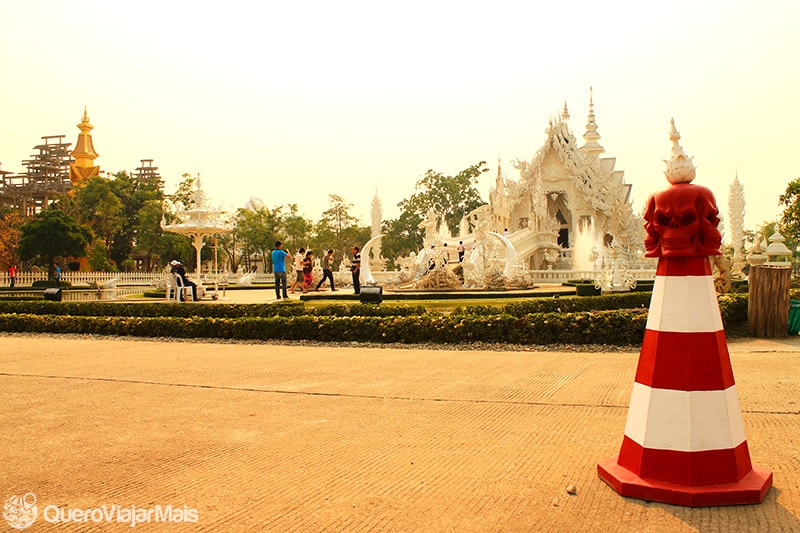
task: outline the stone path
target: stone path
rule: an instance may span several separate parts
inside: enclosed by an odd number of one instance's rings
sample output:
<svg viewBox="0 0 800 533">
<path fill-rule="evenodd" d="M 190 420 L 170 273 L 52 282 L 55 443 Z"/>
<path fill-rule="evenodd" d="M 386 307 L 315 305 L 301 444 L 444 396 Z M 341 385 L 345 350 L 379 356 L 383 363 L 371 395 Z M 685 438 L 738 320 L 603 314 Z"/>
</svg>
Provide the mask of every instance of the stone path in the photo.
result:
<svg viewBox="0 0 800 533">
<path fill-rule="evenodd" d="M 131 531 L 129 522 L 48 524 L 41 515 L 47 505 L 73 509 L 166 507 L 197 509 L 197 523 L 144 523 L 135 529 L 146 531 L 800 531 L 800 339 L 731 342 L 730 347 L 752 460 L 774 471 L 774 486 L 761 505 L 691 509 L 622 498 L 596 477 L 596 462 L 619 452 L 638 353 L 498 352 L 291 346 L 275 344 L 232 344 L 0 334 L 0 498 L 34 492 L 40 516 L 30 531 Z M 574 483 L 578 493 L 570 496 L 565 489 Z"/>
</svg>

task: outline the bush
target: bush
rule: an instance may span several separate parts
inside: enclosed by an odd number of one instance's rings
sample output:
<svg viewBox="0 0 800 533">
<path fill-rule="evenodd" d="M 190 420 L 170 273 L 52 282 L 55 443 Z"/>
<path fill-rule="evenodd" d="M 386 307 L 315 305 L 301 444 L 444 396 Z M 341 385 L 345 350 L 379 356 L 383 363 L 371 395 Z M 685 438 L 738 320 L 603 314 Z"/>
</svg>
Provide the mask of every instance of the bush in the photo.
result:
<svg viewBox="0 0 800 533">
<path fill-rule="evenodd" d="M 472 306 L 450 314 L 425 312 L 424 308 L 411 306 L 333 305 L 307 310 L 301 302 L 276 304 L 229 304 L 171 303 L 155 304 L 100 302 L 0 301 L 0 331 L 126 335 L 148 337 L 207 338 L 257 340 L 300 340 L 329 342 L 428 343 L 455 344 L 474 341 L 539 345 L 552 344 L 587 344 L 636 345 L 641 343 L 645 331 L 650 295 L 645 293 L 627 293 L 601 297 L 538 299 L 510 304 L 500 309 L 484 306 Z M 726 330 L 747 324 L 747 295 L 728 294 L 719 296 L 719 307 Z"/>
<path fill-rule="evenodd" d="M 647 314 L 643 311 L 606 311 L 592 313 L 566 314 L 546 313 L 517 318 L 505 314 L 468 319 L 451 315 L 433 314 L 385 317 L 281 316 L 257 318 L 174 317 L 86 316 L 13 314 L 0 314 L 0 331 L 62 333 L 189 338 L 230 338 L 250 340 L 304 340 L 329 342 L 426 343 L 456 344 L 467 341 L 528 344 L 542 344 L 563 343 L 584 344 L 590 343 L 623 345 L 641 343 Z"/>
</svg>

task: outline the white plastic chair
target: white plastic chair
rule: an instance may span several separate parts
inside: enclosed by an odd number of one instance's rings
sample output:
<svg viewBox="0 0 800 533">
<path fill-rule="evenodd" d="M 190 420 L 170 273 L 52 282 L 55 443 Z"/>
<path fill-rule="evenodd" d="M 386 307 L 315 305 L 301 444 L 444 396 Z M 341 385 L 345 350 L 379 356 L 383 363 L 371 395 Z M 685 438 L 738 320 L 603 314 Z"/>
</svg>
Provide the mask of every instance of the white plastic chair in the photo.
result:
<svg viewBox="0 0 800 533">
<path fill-rule="evenodd" d="M 193 300 L 192 287 L 183 285 L 183 279 L 175 274 L 170 274 L 167 278 L 166 298 L 169 300 L 181 301 L 182 296 L 184 301 Z"/>
</svg>

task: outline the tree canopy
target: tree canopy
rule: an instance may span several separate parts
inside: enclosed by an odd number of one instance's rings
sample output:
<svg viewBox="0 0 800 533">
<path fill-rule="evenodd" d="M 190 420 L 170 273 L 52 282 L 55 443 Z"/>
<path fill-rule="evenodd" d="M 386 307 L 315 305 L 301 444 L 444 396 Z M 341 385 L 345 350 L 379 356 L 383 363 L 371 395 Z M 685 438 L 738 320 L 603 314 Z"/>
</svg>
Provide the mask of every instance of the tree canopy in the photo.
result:
<svg viewBox="0 0 800 533">
<path fill-rule="evenodd" d="M 55 258 L 64 256 L 81 257 L 85 256 L 87 246 L 91 241 L 91 233 L 88 228 L 78 223 L 75 219 L 58 209 L 51 208 L 43 211 L 20 228 L 21 234 L 18 251 L 21 260 L 34 259 L 45 260 L 48 270 L 48 277 L 52 277 L 54 266 Z"/>
<path fill-rule="evenodd" d="M 779 203 L 785 207 L 782 218 L 782 233 L 787 240 L 787 247 L 795 243 L 800 242 L 800 178 L 797 178 L 788 184 L 785 193 L 779 197 Z"/>
<path fill-rule="evenodd" d="M 424 233 L 419 226 L 430 211 L 443 218 L 451 234 L 455 235 L 459 233 L 461 221 L 468 213 L 485 204 L 475 186 L 479 176 L 488 170 L 485 162 L 482 161 L 463 170 L 454 176 L 448 176 L 431 169 L 416 183 L 417 192 L 398 204 L 402 212 L 399 218 L 384 223 L 384 232 L 386 236 L 383 240 L 382 249 L 385 256 L 391 259 L 421 249 Z"/>
</svg>

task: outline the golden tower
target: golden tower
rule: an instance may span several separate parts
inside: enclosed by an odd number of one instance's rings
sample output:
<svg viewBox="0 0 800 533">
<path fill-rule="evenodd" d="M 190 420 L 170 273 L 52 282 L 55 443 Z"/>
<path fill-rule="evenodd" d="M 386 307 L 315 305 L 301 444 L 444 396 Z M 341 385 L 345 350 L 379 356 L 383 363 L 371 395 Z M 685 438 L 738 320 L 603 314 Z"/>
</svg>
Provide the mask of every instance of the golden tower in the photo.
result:
<svg viewBox="0 0 800 533">
<path fill-rule="evenodd" d="M 76 147 L 70 154 L 74 159 L 74 163 L 70 164 L 70 177 L 73 187 L 78 187 L 82 185 L 85 180 L 91 177 L 99 175 L 100 170 L 100 166 L 94 166 L 94 161 L 98 156 L 94 149 L 90 130 L 94 128 L 89 122 L 87 111 L 85 106 L 82 122 L 77 126 L 81 132 L 78 136 Z"/>
</svg>

